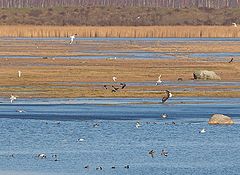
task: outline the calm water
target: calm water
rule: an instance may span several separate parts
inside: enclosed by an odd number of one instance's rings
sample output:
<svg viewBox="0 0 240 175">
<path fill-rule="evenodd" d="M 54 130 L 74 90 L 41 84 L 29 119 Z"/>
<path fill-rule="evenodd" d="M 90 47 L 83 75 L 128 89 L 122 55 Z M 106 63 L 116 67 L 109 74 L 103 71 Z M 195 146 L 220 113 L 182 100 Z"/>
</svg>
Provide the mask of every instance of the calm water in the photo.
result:
<svg viewBox="0 0 240 175">
<path fill-rule="evenodd" d="M 140 174 L 200 174 L 230 174 L 239 174 L 240 144 L 239 130 L 240 98 L 172 98 L 165 104 L 160 104 L 158 98 L 93 98 L 71 99 L 18 99 L 11 105 L 8 99 L 0 98 L 0 174 L 65 174 L 127 174 L 131 175 Z M 207 122 L 212 113 L 222 113 L 233 117 L 237 124 L 230 126 L 209 126 Z M 47 159 L 39 159 L 35 156 L 41 152 L 47 155 Z M 147 153 L 152 149 L 156 151 L 156 156 L 152 159 Z M 163 148 L 169 152 L 168 156 L 164 157 L 159 154 Z M 162 113 L 168 113 L 168 119 L 159 118 Z M 134 126 L 138 120 L 143 124 L 139 129 Z M 207 132 L 203 134 L 198 133 L 204 127 Z M 15 111 L 20 109 L 26 111 L 22 113 Z M 99 166 L 103 167 L 103 170 L 95 170 Z M 57 155 L 57 162 L 52 156 Z M 129 165 L 129 170 L 123 167 Z M 97 123 L 99 127 L 92 127 Z M 88 170 L 83 167 L 89 165 Z M 177 125 L 171 124 L 173 120 Z M 84 139 L 80 143 L 78 139 Z M 117 167 L 112 170 L 112 166 Z"/>
<path fill-rule="evenodd" d="M 172 44 L 176 44 L 179 46 L 187 44 L 196 43 L 200 43 L 204 44 L 216 42 L 220 43 L 223 45 L 227 45 L 232 42 L 239 43 L 240 45 L 240 38 L 76 38 L 75 41 L 81 48 L 76 50 L 72 52 L 74 55 L 61 56 L 63 55 L 54 56 L 57 60 L 58 58 L 73 59 L 108 59 L 116 57 L 118 59 L 178 59 L 183 57 L 188 58 L 192 58 L 209 59 L 206 61 L 211 61 L 228 62 L 230 57 L 237 58 L 233 60 L 239 63 L 240 52 L 215 52 L 211 53 L 191 52 L 179 52 L 176 47 L 176 52 L 163 52 L 147 51 L 143 49 L 146 47 L 155 46 L 160 43 L 164 45 Z M 0 38 L 2 40 L 8 42 L 14 42 L 29 41 L 34 42 L 33 46 L 38 43 L 46 43 L 54 47 L 58 47 L 64 45 L 69 45 L 69 38 Z M 5 55 L 1 54 L 0 58 L 42 58 L 42 55 L 20 55 Z M 125 45 L 137 45 L 141 47 L 136 50 L 123 50 L 115 46 L 120 44 Z M 40 47 L 38 50 L 45 49 Z M 87 55 L 83 54 L 87 53 Z"/>
</svg>

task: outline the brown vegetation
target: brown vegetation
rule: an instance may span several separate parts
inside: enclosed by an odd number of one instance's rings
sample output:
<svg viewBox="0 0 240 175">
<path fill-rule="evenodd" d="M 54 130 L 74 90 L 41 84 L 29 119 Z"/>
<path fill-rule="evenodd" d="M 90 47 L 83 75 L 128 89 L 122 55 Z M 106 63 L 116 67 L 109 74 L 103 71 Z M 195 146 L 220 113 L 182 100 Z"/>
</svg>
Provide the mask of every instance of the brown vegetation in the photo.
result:
<svg viewBox="0 0 240 175">
<path fill-rule="evenodd" d="M 0 26 L 0 36 L 3 37 L 9 36 L 12 37 L 68 37 L 73 34 L 77 33 L 79 37 L 136 37 L 134 38 L 141 37 L 184 37 L 188 38 L 195 37 L 240 37 L 240 29 L 230 26 L 150 26 L 128 27 L 117 26 L 113 27 L 88 27 L 84 26 L 80 27 L 61 26 Z"/>
<path fill-rule="evenodd" d="M 239 0 L 70 0 L 17 0 L 0 0 L 0 7 L 7 7 L 5 8 L 14 7 L 20 8 L 27 7 L 44 7 L 65 6 L 121 6 L 142 7 L 146 6 L 155 7 L 179 8 L 192 7 L 198 7 L 217 8 L 232 7 L 234 8 L 239 7 L 240 3 Z"/>
<path fill-rule="evenodd" d="M 123 7 L 107 6 L 97 7 L 93 6 L 87 7 L 77 6 L 75 7 L 65 7 L 43 8 L 8 8 L 0 10 L 0 25 L 36 25 L 75 26 L 142 26 L 183 25 L 220 25 L 229 26 L 233 23 L 240 23 L 240 9 L 215 9 L 199 8 L 201 9 L 194 8 L 174 9 L 170 8 L 148 7 Z"/>
<path fill-rule="evenodd" d="M 199 62 L 187 60 L 115 60 L 107 60 L 103 59 L 99 60 L 91 60 L 37 59 L 1 59 L 0 64 L 0 96 L 4 96 L 8 97 L 12 93 L 21 97 L 108 97 L 161 97 L 166 89 L 172 90 L 175 96 L 206 96 L 229 97 L 240 97 L 240 91 L 233 91 L 230 89 L 235 88 L 240 89 L 236 85 L 235 87 L 227 86 L 222 87 L 196 86 L 182 86 L 169 86 L 167 85 L 155 86 L 155 82 L 160 72 L 164 81 L 177 81 L 179 74 L 184 81 L 192 79 L 192 72 L 197 69 L 203 69 L 214 70 L 222 77 L 222 81 L 239 81 L 240 71 L 238 68 L 240 65 L 238 61 L 233 64 L 208 62 Z M 152 82 L 152 86 L 127 86 L 127 88 L 116 93 L 112 93 L 111 90 L 105 90 L 103 86 L 104 85 L 94 84 L 94 82 L 106 82 L 113 83 L 112 78 L 113 75 L 118 77 L 119 82 L 146 82 Z M 22 70 L 22 76 L 20 79 L 17 75 L 18 70 Z"/>
</svg>

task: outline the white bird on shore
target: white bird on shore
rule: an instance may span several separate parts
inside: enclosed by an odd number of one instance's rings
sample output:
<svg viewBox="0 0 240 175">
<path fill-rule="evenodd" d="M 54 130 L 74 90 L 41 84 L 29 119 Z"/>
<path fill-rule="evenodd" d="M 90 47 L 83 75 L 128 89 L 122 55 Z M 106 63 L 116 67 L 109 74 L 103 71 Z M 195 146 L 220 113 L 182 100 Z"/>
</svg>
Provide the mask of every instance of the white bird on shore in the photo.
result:
<svg viewBox="0 0 240 175">
<path fill-rule="evenodd" d="M 156 86 L 162 83 L 161 76 L 160 74 L 156 83 Z"/>
<path fill-rule="evenodd" d="M 200 130 L 199 133 L 205 133 L 206 131 L 204 128 Z"/>
<path fill-rule="evenodd" d="M 15 99 L 16 101 L 16 96 L 11 95 L 10 97 L 10 101 L 12 104 Z"/>
<path fill-rule="evenodd" d="M 236 23 L 232 23 L 233 26 L 236 27 L 237 27 L 237 24 Z"/>
<path fill-rule="evenodd" d="M 22 72 L 21 71 L 18 71 L 18 76 L 20 79 Z"/>
<path fill-rule="evenodd" d="M 68 44 L 72 44 L 75 38 L 76 35 L 77 37 L 77 34 L 73 34 L 75 35 L 71 35 L 70 38 L 70 43 Z"/>
<path fill-rule="evenodd" d="M 117 79 L 117 77 L 113 76 L 112 78 L 115 83 Z"/>
</svg>

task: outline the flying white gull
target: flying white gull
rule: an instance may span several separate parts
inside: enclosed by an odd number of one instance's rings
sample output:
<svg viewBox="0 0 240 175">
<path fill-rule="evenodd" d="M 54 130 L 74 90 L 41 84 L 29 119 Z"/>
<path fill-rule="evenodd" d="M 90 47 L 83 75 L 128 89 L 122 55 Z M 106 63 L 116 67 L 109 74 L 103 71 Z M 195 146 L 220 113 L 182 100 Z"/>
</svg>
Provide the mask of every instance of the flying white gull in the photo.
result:
<svg viewBox="0 0 240 175">
<path fill-rule="evenodd" d="M 236 23 L 232 23 L 233 26 L 236 27 L 237 27 L 237 24 Z"/>
<path fill-rule="evenodd" d="M 72 44 L 75 38 L 76 35 L 77 37 L 77 34 L 73 34 L 75 35 L 71 35 L 70 38 L 70 43 L 68 44 Z"/>
<path fill-rule="evenodd" d="M 112 78 L 115 83 L 117 79 L 117 77 L 113 76 Z"/>
<path fill-rule="evenodd" d="M 10 97 L 10 101 L 12 104 L 15 99 L 16 101 L 16 96 L 11 95 Z"/>
<path fill-rule="evenodd" d="M 156 81 L 156 86 L 162 83 L 161 76 L 161 74 L 158 78 L 157 83 Z"/>
</svg>

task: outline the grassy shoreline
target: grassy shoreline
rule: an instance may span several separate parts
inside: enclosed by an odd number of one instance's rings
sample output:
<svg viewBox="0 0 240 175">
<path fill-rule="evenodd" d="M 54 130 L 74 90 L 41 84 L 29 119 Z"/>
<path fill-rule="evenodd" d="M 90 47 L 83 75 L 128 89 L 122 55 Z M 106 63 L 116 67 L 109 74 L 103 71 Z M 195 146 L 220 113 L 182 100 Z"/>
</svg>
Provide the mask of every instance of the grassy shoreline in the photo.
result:
<svg viewBox="0 0 240 175">
<path fill-rule="evenodd" d="M 179 75 L 185 81 L 191 81 L 193 70 L 200 69 L 208 69 L 213 70 L 222 77 L 222 81 L 239 81 L 240 73 L 239 66 L 239 62 L 232 64 L 208 62 L 189 62 L 189 60 L 129 60 L 125 59 L 121 60 L 108 60 L 102 59 L 92 60 L 46 59 L 2 59 L 0 69 L 0 97 L 9 97 L 11 93 L 22 98 L 70 98 L 93 97 L 146 97 L 161 98 L 167 88 L 172 91 L 175 97 L 240 97 L 240 91 L 235 89 L 240 89 L 240 86 L 235 86 L 227 85 L 219 87 L 215 86 L 194 86 L 194 81 L 192 86 L 185 86 L 180 84 L 175 86 L 165 85 L 155 86 L 155 82 L 160 72 L 164 81 L 169 81 L 177 83 Z M 119 82 L 140 82 L 152 82 L 152 86 L 137 86 L 139 85 L 130 86 L 116 93 L 111 92 L 111 85 L 119 86 Z M 96 82 L 107 82 L 109 89 L 104 89 L 103 84 L 93 83 Z M 119 81 L 117 84 L 112 81 L 112 75 L 117 76 Z M 21 79 L 17 75 L 17 70 L 22 70 L 22 75 Z"/>
</svg>

